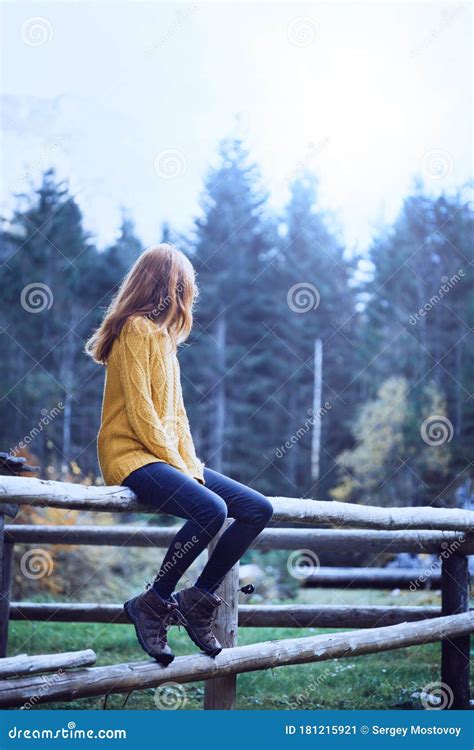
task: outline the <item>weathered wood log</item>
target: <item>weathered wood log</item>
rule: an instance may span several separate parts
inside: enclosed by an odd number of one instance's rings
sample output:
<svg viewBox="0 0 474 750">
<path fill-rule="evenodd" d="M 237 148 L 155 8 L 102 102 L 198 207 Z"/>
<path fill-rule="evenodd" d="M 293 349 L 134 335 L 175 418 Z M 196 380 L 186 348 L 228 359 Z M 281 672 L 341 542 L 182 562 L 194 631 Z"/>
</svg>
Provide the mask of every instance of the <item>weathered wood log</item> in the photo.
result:
<svg viewBox="0 0 474 750">
<path fill-rule="evenodd" d="M 474 535 L 457 531 L 427 530 L 393 530 L 301 528 L 289 529 L 270 528 L 263 530 L 252 547 L 263 551 L 275 549 L 309 549 L 318 552 L 333 551 L 337 549 L 340 555 L 350 554 L 355 550 L 364 552 L 385 553 L 412 552 L 417 553 L 438 553 L 443 550 L 452 549 L 458 554 L 474 554 Z"/>
<path fill-rule="evenodd" d="M 239 605 L 238 610 L 238 627 L 284 627 L 305 628 L 309 627 L 328 628 L 368 628 L 395 624 L 410 621 L 415 621 L 442 616 L 441 609 L 437 607 L 397 606 L 302 605 Z M 121 624 L 129 624 L 121 604 L 77 603 L 40 603 L 12 602 L 10 612 L 10 620 L 17 620 L 59 622 L 83 622 Z"/>
<path fill-rule="evenodd" d="M 435 529 L 470 532 L 474 530 L 474 512 L 455 508 L 451 509 L 427 507 L 396 507 L 386 508 L 345 503 L 275 497 L 270 499 L 274 508 L 273 523 L 281 522 L 311 524 L 325 524 L 338 526 L 385 529 Z M 37 506 L 45 506 L 86 511 L 137 512 L 156 513 L 156 508 L 140 504 L 129 488 L 116 486 L 88 486 L 31 478 L 0 476 L 0 501 Z"/>
<path fill-rule="evenodd" d="M 291 550 L 296 549 L 310 549 L 318 552 L 340 550 L 342 557 L 347 549 L 349 553 L 355 549 L 370 552 L 397 552 L 438 553 L 443 550 L 452 549 L 458 554 L 474 554 L 474 534 L 470 535 L 462 532 L 431 530 L 388 531 L 302 528 L 298 529 L 283 529 L 272 528 L 263 530 L 252 547 L 263 551 L 275 549 Z M 156 526 L 122 525 L 103 526 L 99 525 L 62 526 L 27 524 L 5 524 L 5 539 L 10 542 L 18 543 L 148 547 L 168 547 L 180 526 L 160 527 Z"/>
<path fill-rule="evenodd" d="M 1 648 L 1 644 L 6 641 L 8 629 L 8 612 L 5 617 L 4 608 L 4 598 L 2 593 L 5 583 L 5 578 L 3 560 L 5 541 L 5 518 L 4 514 L 0 512 L 0 613 L 1 617 L 0 622 L 0 650 Z M 6 655 L 0 651 L 0 657 Z"/>
<path fill-rule="evenodd" d="M 238 626 L 238 611 L 239 563 L 237 563 L 225 577 L 217 593 L 221 596 L 226 604 L 222 604 L 219 608 L 214 627 L 214 631 L 219 641 L 226 649 L 237 646 Z M 236 673 L 206 681 L 204 696 L 204 710 L 234 710 L 236 701 L 237 679 Z M 209 556 L 211 556 L 219 538 L 223 534 L 224 528 L 216 539 L 215 538 L 209 547 Z M 230 519 L 226 521 L 225 528 L 232 523 Z"/>
<path fill-rule="evenodd" d="M 450 687 L 452 691 L 452 703 L 447 707 L 453 710 L 458 709 L 469 710 L 470 706 L 470 637 L 468 633 L 454 638 L 449 637 L 443 640 L 441 646 L 441 681 Z M 454 554 L 444 558 L 442 565 L 442 609 L 443 615 L 456 615 L 468 611 L 469 607 L 469 578 L 468 559 Z"/>
<path fill-rule="evenodd" d="M 155 687 L 165 682 L 187 683 L 235 674 L 278 667 L 374 653 L 434 642 L 447 637 L 458 637 L 474 631 L 474 613 L 466 613 L 421 622 L 407 623 L 385 627 L 267 642 L 226 649 L 214 659 L 202 654 L 178 657 L 167 668 L 150 661 L 92 668 L 62 673 L 48 686 L 48 690 L 40 693 L 43 678 L 34 676 L 0 681 L 0 707 L 13 707 L 21 705 L 33 698 L 42 703 L 67 700 Z"/>
<path fill-rule="evenodd" d="M 21 456 L 16 456 L 13 454 L 5 452 L 0 452 L 0 473 L 3 473 L 12 475 L 16 475 L 27 472 L 33 472 L 41 470 L 39 466 L 31 466 L 26 463 L 26 458 Z"/>
<path fill-rule="evenodd" d="M 26 458 L 17 456 L 4 452 L 0 452 L 0 475 L 11 476 L 18 476 L 26 472 L 33 472 L 38 471 L 41 467 L 36 467 L 26 464 Z M 6 503 L 2 505 L 2 511 L 6 516 L 15 517 L 18 511 L 18 506 Z"/>
<path fill-rule="evenodd" d="M 50 603 L 12 602 L 10 606 L 10 620 L 18 621 L 57 622 L 79 622 L 119 624 L 130 624 L 121 604 L 77 603 Z"/>
<path fill-rule="evenodd" d="M 49 654 L 45 655 L 33 655 L 21 654 L 16 656 L 0 659 L 0 676 L 2 679 L 16 676 L 20 676 L 30 674 L 40 674 L 90 666 L 96 663 L 96 654 L 91 649 L 81 651 Z"/>
<path fill-rule="evenodd" d="M 437 529 L 469 532 L 474 530 L 474 512 L 465 510 L 428 507 L 393 507 L 387 508 L 346 503 L 274 497 L 270 499 L 275 510 L 273 518 L 279 522 L 314 524 L 323 523 L 338 526 L 383 529 Z"/>
<path fill-rule="evenodd" d="M 11 584 L 11 573 L 14 545 L 5 539 L 2 544 L 0 540 L 0 638 L 0 658 L 6 656 L 7 652 L 9 619 Z"/>
<path fill-rule="evenodd" d="M 91 486 L 32 478 L 0 476 L 0 502 L 17 502 L 21 504 L 42 507 L 55 507 L 70 510 L 118 512 L 143 512 L 156 513 L 156 508 L 139 503 L 132 491 L 126 487 L 114 486 Z"/>
<path fill-rule="evenodd" d="M 441 583 L 440 565 L 436 568 L 432 567 L 422 568 L 359 568 L 321 567 L 301 581 L 303 588 L 377 588 L 381 589 L 394 588 L 409 588 L 417 590 L 428 588 L 440 587 Z"/>
<path fill-rule="evenodd" d="M 405 622 L 422 620 L 441 616 L 441 609 L 437 607 L 426 607 L 408 606 L 404 607 L 388 606 L 359 606 L 355 607 L 346 605 L 261 605 L 257 606 L 247 605 L 239 605 L 239 627 L 265 627 L 306 628 L 310 627 L 325 628 L 369 628 L 386 626 Z"/>
</svg>

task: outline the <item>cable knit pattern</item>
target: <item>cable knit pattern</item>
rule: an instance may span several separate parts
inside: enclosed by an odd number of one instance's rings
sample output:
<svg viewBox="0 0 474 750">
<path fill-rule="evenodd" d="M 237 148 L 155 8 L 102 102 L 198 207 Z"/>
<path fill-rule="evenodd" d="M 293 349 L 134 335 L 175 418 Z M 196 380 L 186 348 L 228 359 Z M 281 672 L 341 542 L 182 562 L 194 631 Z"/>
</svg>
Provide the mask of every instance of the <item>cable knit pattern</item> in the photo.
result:
<svg viewBox="0 0 474 750">
<path fill-rule="evenodd" d="M 170 338 L 167 333 L 159 331 L 153 322 L 141 316 L 136 316 L 128 319 L 114 343 L 107 363 L 100 427 L 97 444 L 99 465 L 106 485 L 119 485 L 135 469 L 154 461 L 164 461 L 204 484 L 203 463 L 197 458 L 184 405 L 180 377 L 179 363 Z"/>
</svg>

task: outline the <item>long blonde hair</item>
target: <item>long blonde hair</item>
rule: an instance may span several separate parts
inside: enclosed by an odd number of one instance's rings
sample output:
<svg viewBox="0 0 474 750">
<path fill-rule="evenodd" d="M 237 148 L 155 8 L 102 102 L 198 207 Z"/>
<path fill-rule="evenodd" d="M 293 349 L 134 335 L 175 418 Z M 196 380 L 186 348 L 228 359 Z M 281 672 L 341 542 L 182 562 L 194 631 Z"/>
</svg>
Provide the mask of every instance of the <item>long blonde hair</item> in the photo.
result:
<svg viewBox="0 0 474 750">
<path fill-rule="evenodd" d="M 197 295 L 194 269 L 190 261 L 183 253 L 166 242 L 149 248 L 140 255 L 123 280 L 118 291 L 109 305 L 102 323 L 87 342 L 84 350 L 96 363 L 105 365 L 109 356 L 114 342 L 128 318 L 134 315 L 142 315 L 155 322 L 159 328 L 167 331 L 176 347 L 189 336 L 193 321 L 192 308 Z"/>
</svg>

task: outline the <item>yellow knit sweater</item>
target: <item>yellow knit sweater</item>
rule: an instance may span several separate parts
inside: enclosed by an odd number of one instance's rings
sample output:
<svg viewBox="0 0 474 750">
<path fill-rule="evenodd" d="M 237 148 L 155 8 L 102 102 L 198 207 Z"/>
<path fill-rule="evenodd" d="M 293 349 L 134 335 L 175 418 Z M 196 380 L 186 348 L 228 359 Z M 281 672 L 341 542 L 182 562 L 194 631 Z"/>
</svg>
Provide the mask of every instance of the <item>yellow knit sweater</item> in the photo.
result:
<svg viewBox="0 0 474 750">
<path fill-rule="evenodd" d="M 119 485 L 134 470 L 151 462 L 163 461 L 204 484 L 203 463 L 197 458 L 183 401 L 178 360 L 169 335 L 159 330 L 152 321 L 142 316 L 136 316 L 128 319 L 114 342 L 107 363 L 100 427 L 97 444 L 99 465 L 106 485 Z"/>
</svg>

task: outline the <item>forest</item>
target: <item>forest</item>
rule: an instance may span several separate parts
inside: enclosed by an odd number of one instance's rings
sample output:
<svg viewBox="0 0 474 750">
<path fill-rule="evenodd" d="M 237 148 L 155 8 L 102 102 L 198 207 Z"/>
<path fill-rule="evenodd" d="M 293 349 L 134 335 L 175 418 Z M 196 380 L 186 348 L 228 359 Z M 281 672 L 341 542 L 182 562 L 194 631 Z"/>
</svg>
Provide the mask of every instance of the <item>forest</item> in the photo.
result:
<svg viewBox="0 0 474 750">
<path fill-rule="evenodd" d="M 283 211 L 275 212 L 257 165 L 241 139 L 226 139 L 220 145 L 217 165 L 208 172 L 202 190 L 200 212 L 188 233 L 165 224 L 155 242 L 170 241 L 187 253 L 196 268 L 199 292 L 192 335 L 179 351 L 185 400 L 198 455 L 205 463 L 272 496 L 307 497 L 384 505 L 463 506 L 471 493 L 474 432 L 473 351 L 468 338 L 474 324 L 472 214 L 462 185 L 456 193 L 428 193 L 421 182 L 415 183 L 392 224 L 379 229 L 366 253 L 344 246 L 332 219 L 320 206 L 317 176 L 302 168 L 289 181 L 289 199 Z M 42 467 L 42 477 L 100 484 L 96 448 L 105 370 L 85 356 L 84 344 L 101 320 L 122 279 L 144 247 L 126 210 L 115 243 L 100 248 L 85 228 L 80 206 L 66 183 L 49 168 L 27 194 L 17 195 L 14 213 L 3 218 L 0 239 L 0 344 L 0 449 L 25 456 Z"/>
</svg>

